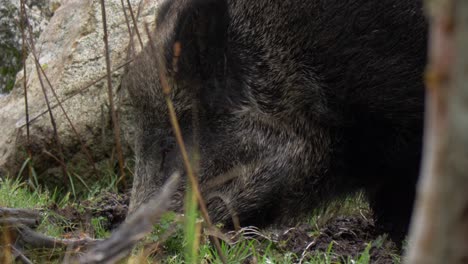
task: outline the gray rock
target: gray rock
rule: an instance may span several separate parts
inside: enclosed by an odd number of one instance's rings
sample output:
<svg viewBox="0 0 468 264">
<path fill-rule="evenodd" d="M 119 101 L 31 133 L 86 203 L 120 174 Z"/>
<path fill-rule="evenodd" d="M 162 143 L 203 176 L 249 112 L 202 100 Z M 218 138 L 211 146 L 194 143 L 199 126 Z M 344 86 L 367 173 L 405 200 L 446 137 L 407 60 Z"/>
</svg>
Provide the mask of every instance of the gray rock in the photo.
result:
<svg viewBox="0 0 468 264">
<path fill-rule="evenodd" d="M 76 130 L 89 148 L 96 162 L 102 161 L 112 155 L 113 141 L 106 82 L 105 78 L 106 70 L 104 51 L 103 33 L 100 0 L 63 0 L 37 41 L 35 46 L 39 61 L 60 100 Z M 25 149 L 27 143 L 24 93 L 22 86 L 24 79 L 23 70 L 17 74 L 15 86 L 10 94 L 0 97 L 0 170 L 7 171 L 11 174 L 17 173 L 19 168 L 26 158 Z M 52 171 L 59 165 L 54 156 L 59 158 L 59 153 L 48 113 L 44 114 L 47 109 L 32 55 L 30 54 L 26 62 L 29 109 L 29 119 L 34 119 L 30 128 L 30 148 L 33 153 L 35 169 L 39 172 Z M 127 61 L 129 34 L 123 13 L 120 0 L 108 0 L 106 5 L 111 64 L 114 70 Z M 60 141 L 67 163 L 78 166 L 85 163 L 86 171 L 90 168 L 80 146 L 80 142 L 57 103 L 49 85 L 43 77 L 48 97 L 51 103 Z M 131 131 L 127 112 L 128 106 L 125 92 L 119 89 L 123 67 L 111 74 L 116 104 L 122 121 L 124 143 L 131 141 Z M 153 27 L 156 8 L 160 1 L 149 1 L 131 0 L 134 12 L 141 1 L 141 13 L 139 19 L 139 27 L 142 32 L 144 22 Z M 132 152 L 127 147 L 126 152 Z"/>
</svg>

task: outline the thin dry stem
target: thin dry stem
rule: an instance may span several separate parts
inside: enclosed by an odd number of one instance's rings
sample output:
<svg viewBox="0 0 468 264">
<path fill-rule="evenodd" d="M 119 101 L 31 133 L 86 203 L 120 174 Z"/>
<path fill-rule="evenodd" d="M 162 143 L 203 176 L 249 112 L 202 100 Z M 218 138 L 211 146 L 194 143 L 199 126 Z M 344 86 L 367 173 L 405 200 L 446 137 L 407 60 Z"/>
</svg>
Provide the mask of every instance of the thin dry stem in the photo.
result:
<svg viewBox="0 0 468 264">
<path fill-rule="evenodd" d="M 27 145 L 26 149 L 28 156 L 29 160 L 32 160 L 32 153 L 30 148 L 31 144 L 30 138 L 29 113 L 28 97 L 27 84 L 27 70 L 26 66 L 27 52 L 26 41 L 27 41 L 25 29 L 25 25 L 27 20 L 26 17 L 26 12 L 24 0 L 21 0 L 20 5 L 20 23 L 19 21 L 21 31 L 22 41 L 22 54 L 23 76 L 23 87 L 24 93 L 25 109 L 25 113 L 27 125 L 26 129 L 27 137 Z M 28 177 L 31 181 L 32 175 L 32 167 L 31 163 L 28 163 Z"/>
<path fill-rule="evenodd" d="M 21 240 L 23 244 L 33 248 L 65 248 L 70 247 L 74 248 L 80 246 L 90 246 L 102 240 L 90 239 L 92 238 L 72 239 L 59 239 L 41 234 L 34 231 L 28 227 L 21 225 L 11 229 L 19 235 Z"/>
<path fill-rule="evenodd" d="M 121 141 L 119 120 L 115 108 L 114 103 L 112 83 L 111 76 L 111 64 L 110 59 L 108 38 L 107 29 L 107 21 L 106 16 L 105 1 L 101 0 L 101 11 L 103 23 L 104 38 L 105 50 L 105 55 L 107 75 L 108 93 L 111 115 L 113 125 L 114 129 L 114 134 L 119 166 L 122 182 L 125 187 L 125 173 L 123 153 Z"/>
<path fill-rule="evenodd" d="M 127 4 L 129 8 L 130 13 L 134 27 L 135 32 L 139 41 L 140 46 L 143 50 L 144 47 L 142 39 L 138 28 L 136 19 L 134 15 L 132 6 L 129 0 L 127 0 Z M 139 4 L 138 13 L 137 15 L 139 16 L 140 10 L 140 6 Z M 131 41 L 133 41 L 133 38 L 131 38 Z"/>
<path fill-rule="evenodd" d="M 38 77 L 41 89 L 43 93 L 47 108 L 49 113 L 51 124 L 53 128 L 54 134 L 54 138 L 55 138 L 59 154 L 61 168 L 62 168 L 63 177 L 64 181 L 63 184 L 67 186 L 68 185 L 67 176 L 67 169 L 64 156 L 63 149 L 58 132 L 56 122 L 51 108 L 50 103 L 47 92 L 42 77 L 40 68 L 42 67 L 37 63 L 35 63 L 36 68 L 36 72 Z M 26 14 L 24 23 L 28 26 L 29 39 L 31 47 L 31 52 L 36 59 L 37 57 L 33 35 L 33 31 L 31 26 L 27 18 Z"/>
<path fill-rule="evenodd" d="M 203 217 L 209 229 L 213 226 L 212 222 L 209 216 L 208 210 L 201 194 L 199 185 L 190 161 L 186 147 L 184 142 L 179 124 L 176 115 L 175 109 L 172 101 L 170 97 L 170 93 L 171 89 L 165 74 L 166 70 L 165 64 L 160 56 L 157 56 L 157 61 L 159 72 L 158 72 L 161 85 L 168 109 L 170 121 L 174 134 L 182 156 L 185 169 L 193 191 L 197 199 Z M 221 245 L 217 237 L 210 236 L 210 240 L 214 245 L 223 263 L 227 263 L 227 260 L 221 249 Z M 174 46 L 174 60 L 178 59 L 180 52 L 180 43 L 176 42 Z M 147 34 L 150 47 L 155 51 L 155 46 L 148 29 L 147 24 L 145 28 Z"/>
<path fill-rule="evenodd" d="M 106 74 L 93 81 L 86 85 L 82 88 L 78 90 L 66 97 L 62 100 L 59 102 L 62 103 L 62 104 L 69 100 L 75 96 L 82 93 L 90 88 L 107 77 L 107 74 Z M 48 110 L 45 110 L 32 118 L 27 122 L 21 125 L 19 128 L 22 128 L 29 125 L 35 121 L 39 118 L 48 113 Z M 113 73 L 123 68 L 133 61 L 133 59 L 131 59 L 115 68 L 112 72 Z M 59 106 L 59 103 L 58 103 L 51 106 L 51 109 L 54 109 Z"/>
<path fill-rule="evenodd" d="M 129 34 L 130 39 L 129 43 L 130 47 L 129 47 L 132 54 L 136 53 L 135 52 L 134 42 L 132 36 L 132 31 L 130 25 L 130 24 L 127 13 L 125 9 L 125 5 L 124 0 L 121 0 L 121 5 L 123 14 L 124 14 L 125 21 L 127 28 L 127 30 Z"/>
<path fill-rule="evenodd" d="M 22 263 L 27 264 L 33 264 L 33 262 L 26 257 L 21 251 L 14 246 L 12 245 L 10 245 L 12 251 L 15 256 L 16 254 L 16 258 L 18 258 Z"/>
<path fill-rule="evenodd" d="M 24 26 L 26 22 L 26 16 L 25 5 L 24 0 L 21 0 L 20 7 L 20 24 L 22 39 L 22 53 L 23 75 L 23 85 L 24 95 L 25 105 L 25 109 L 27 128 L 26 127 L 27 135 L 27 140 L 28 148 L 29 150 L 30 142 L 30 136 L 29 115 L 28 97 L 27 84 L 27 77 L 26 58 L 27 54 L 26 45 L 26 37 L 25 30 Z"/>
<path fill-rule="evenodd" d="M 69 116 L 67 112 L 64 108 L 62 102 L 60 101 L 58 96 L 47 75 L 44 70 L 40 65 L 38 58 L 37 58 L 35 53 L 33 53 L 33 57 L 35 61 L 36 64 L 41 71 L 41 72 L 45 79 L 53 94 L 53 95 L 57 102 L 57 104 L 61 109 L 66 119 L 80 143 L 80 145 L 82 149 L 87 157 L 92 167 L 94 173 L 97 175 L 97 168 L 96 168 L 94 160 L 90 151 L 88 147 L 75 127 Z"/>
<path fill-rule="evenodd" d="M 180 175 L 177 171 L 169 179 L 162 188 L 158 195 L 139 208 L 136 212 L 129 217 L 126 222 L 119 227 L 109 238 L 95 246 L 92 250 L 80 258 L 79 263 L 115 263 L 128 255 L 135 244 L 152 231 L 154 225 L 167 210 L 170 204 L 170 201 L 180 181 Z"/>
</svg>

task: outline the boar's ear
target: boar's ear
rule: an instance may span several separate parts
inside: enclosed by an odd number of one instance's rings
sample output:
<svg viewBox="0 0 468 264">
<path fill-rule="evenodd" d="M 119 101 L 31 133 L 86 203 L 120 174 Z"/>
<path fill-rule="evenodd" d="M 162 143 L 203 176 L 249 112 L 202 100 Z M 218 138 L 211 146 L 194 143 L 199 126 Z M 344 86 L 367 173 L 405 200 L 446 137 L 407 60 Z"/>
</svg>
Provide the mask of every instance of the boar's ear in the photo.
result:
<svg viewBox="0 0 468 264">
<path fill-rule="evenodd" d="M 166 62 L 166 67 L 182 77 L 192 77 L 205 79 L 212 78 L 221 67 L 224 62 L 224 52 L 226 40 L 228 21 L 227 0 L 168 0 L 160 7 L 157 18 L 157 37 L 162 38 L 162 46 Z M 180 54 L 174 54 L 174 47 L 176 44 L 180 45 Z M 174 56 L 178 56 L 177 65 L 172 65 Z"/>
</svg>

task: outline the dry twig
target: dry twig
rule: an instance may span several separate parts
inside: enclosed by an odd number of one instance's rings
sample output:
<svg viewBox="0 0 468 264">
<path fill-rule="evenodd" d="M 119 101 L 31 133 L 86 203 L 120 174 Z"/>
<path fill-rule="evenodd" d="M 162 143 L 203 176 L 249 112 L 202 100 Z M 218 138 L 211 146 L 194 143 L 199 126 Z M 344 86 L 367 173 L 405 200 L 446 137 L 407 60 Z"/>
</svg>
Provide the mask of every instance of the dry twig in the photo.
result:
<svg viewBox="0 0 468 264">
<path fill-rule="evenodd" d="M 135 244 L 151 232 L 154 225 L 166 211 L 170 204 L 170 201 L 178 185 L 180 178 L 179 172 L 173 174 L 165 184 L 158 195 L 139 208 L 133 215 L 112 234 L 110 238 L 98 244 L 89 252 L 80 258 L 79 263 L 114 263 L 128 255 Z"/>
<path fill-rule="evenodd" d="M 125 174 L 123 153 L 121 141 L 119 120 L 115 108 L 114 103 L 112 83 L 111 76 L 111 67 L 109 47 L 107 31 L 107 23 L 106 16 L 105 1 L 101 0 L 101 11 L 103 24 L 105 51 L 106 67 L 107 75 L 108 95 L 112 121 L 114 130 L 114 134 L 120 172 L 120 176 L 125 186 Z"/>
</svg>

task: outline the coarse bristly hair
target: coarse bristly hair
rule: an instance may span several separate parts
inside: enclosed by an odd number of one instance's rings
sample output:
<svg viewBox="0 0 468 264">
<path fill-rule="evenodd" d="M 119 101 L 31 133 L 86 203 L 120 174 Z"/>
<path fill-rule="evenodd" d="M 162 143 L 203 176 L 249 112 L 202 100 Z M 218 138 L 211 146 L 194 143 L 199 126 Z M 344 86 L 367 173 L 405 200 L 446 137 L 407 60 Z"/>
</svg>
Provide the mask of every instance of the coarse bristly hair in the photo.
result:
<svg viewBox="0 0 468 264">
<path fill-rule="evenodd" d="M 242 225 L 265 225 L 290 222 L 332 198 L 360 190 L 365 190 L 378 223 L 396 239 L 402 239 L 407 229 L 412 209 L 421 153 L 424 86 L 422 76 L 426 60 L 427 27 L 420 0 L 166 0 L 160 6 L 157 17 L 157 25 L 146 48 L 138 55 L 126 74 L 123 84 L 129 91 L 135 107 L 136 135 L 136 168 L 130 208 L 131 213 L 156 193 L 170 174 L 176 170 L 183 171 L 183 162 L 173 136 L 167 108 L 159 78 L 159 73 L 166 75 L 171 86 L 171 96 L 186 144 L 193 157 L 199 157 L 197 174 L 212 220 L 229 225 L 234 211 Z M 174 197 L 173 210 L 182 209 L 184 186 Z M 174 43 L 181 43 L 181 53 L 174 65 Z M 165 67 L 159 65 L 157 60 L 163 60 Z"/>
</svg>

